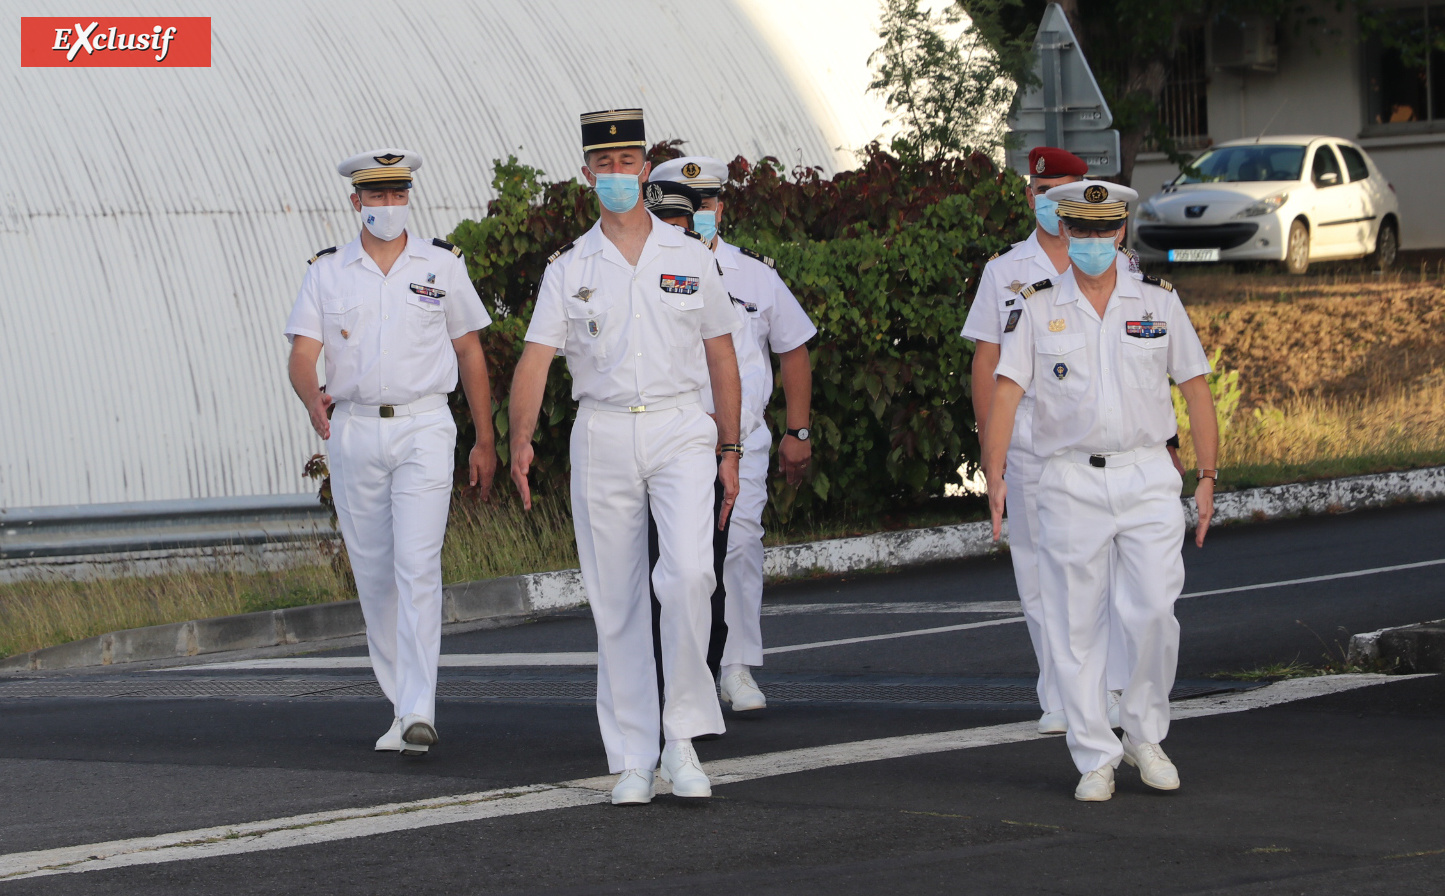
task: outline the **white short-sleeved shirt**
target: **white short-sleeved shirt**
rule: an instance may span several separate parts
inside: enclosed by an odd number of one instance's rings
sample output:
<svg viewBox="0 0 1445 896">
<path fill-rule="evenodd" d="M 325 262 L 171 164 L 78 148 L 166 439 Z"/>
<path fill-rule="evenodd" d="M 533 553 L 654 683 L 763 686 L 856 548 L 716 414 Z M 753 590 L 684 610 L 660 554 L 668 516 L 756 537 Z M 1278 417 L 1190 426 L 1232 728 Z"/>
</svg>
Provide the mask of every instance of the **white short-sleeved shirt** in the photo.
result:
<svg viewBox="0 0 1445 896">
<path fill-rule="evenodd" d="M 1038 240 L 1036 229 L 1025 239 L 986 263 L 980 276 L 979 285 L 961 334 L 966 339 L 1002 345 L 1011 323 L 1016 328 L 1022 316 L 1013 313 L 1020 310 L 1024 300 L 1019 296 L 1022 289 L 1045 280 L 1056 280 L 1060 275 Z"/>
<path fill-rule="evenodd" d="M 734 347 L 739 368 L 741 388 L 740 429 L 739 443 L 743 441 L 765 422 L 764 416 L 767 404 L 771 396 L 771 366 L 753 335 L 753 322 L 743 303 L 735 297 L 730 297 L 730 304 L 739 320 L 740 330 L 735 334 Z M 715 409 L 709 382 L 702 390 L 702 401 L 705 412 L 714 413 Z"/>
<path fill-rule="evenodd" d="M 300 335 L 323 342 L 327 392 L 335 398 L 372 406 L 408 404 L 427 395 L 454 391 L 458 378 L 457 358 L 450 340 L 487 327 L 491 322 L 466 271 L 465 263 L 453 250 L 407 232 L 407 247 L 385 276 L 361 246 L 360 236 L 337 251 L 317 256 L 308 269 L 285 330 L 288 338 Z"/>
<path fill-rule="evenodd" d="M 565 355 L 573 381 L 573 396 L 618 405 L 634 406 L 702 389 L 709 384 L 703 339 L 742 332 L 742 321 L 733 309 L 716 260 L 703 243 L 652 215 L 652 228 L 635 269 L 603 233 L 600 222 L 548 264 L 525 340 L 555 348 Z"/>
<path fill-rule="evenodd" d="M 1178 431 L 1167 377 L 1181 383 L 1212 370 L 1196 333 L 1178 296 L 1171 290 L 1120 273 L 1101 320 L 1078 288 L 1072 270 L 1053 279 L 1055 287 L 1039 291 L 1021 302 L 1024 311 L 1014 332 L 1003 342 L 996 374 L 1036 391 L 1033 424 L 1034 451 L 1044 457 L 1066 450 L 1111 453 L 1161 445 Z"/>
<path fill-rule="evenodd" d="M 816 327 L 776 271 L 767 263 L 724 241 L 718 237 L 715 250 L 729 293 L 743 303 L 752 322 L 752 332 L 759 349 L 756 359 L 761 365 L 761 381 L 765 405 L 771 398 L 773 387 L 773 370 L 769 351 L 780 354 L 804 345 L 818 333 Z"/>
</svg>

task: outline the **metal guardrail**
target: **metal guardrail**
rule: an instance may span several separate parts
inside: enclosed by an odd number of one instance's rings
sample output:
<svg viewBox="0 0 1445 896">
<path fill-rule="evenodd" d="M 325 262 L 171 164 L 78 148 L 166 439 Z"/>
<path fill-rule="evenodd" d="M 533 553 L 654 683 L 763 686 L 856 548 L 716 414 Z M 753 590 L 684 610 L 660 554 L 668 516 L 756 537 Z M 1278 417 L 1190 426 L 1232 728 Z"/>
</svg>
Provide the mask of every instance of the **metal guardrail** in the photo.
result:
<svg viewBox="0 0 1445 896">
<path fill-rule="evenodd" d="M 329 511 L 311 494 L 103 504 L 0 509 L 0 561 L 125 553 L 149 551 L 294 542 L 337 535 Z"/>
</svg>

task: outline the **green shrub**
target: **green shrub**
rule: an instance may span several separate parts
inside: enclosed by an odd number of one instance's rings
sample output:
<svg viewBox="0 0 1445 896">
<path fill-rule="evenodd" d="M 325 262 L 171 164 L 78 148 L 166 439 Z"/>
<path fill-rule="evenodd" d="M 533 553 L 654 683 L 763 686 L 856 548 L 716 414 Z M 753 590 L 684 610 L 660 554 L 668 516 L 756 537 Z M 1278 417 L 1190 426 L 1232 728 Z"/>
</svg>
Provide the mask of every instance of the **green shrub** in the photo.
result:
<svg viewBox="0 0 1445 896">
<path fill-rule="evenodd" d="M 874 513 L 912 506 L 957 482 L 961 460 L 978 457 L 968 385 L 971 348 L 959 335 L 982 265 L 991 255 L 1028 234 L 1032 222 L 1017 175 L 999 171 L 984 155 L 922 163 L 903 163 L 874 145 L 864 152 L 860 168 L 824 180 L 816 167 L 786 173 L 775 159 L 732 161 L 722 224 L 725 239 L 775 258 L 779 272 L 821 330 L 811 346 L 814 372 L 813 423 L 815 435 L 813 475 L 799 491 L 776 482 L 771 511 L 780 521 L 805 508 L 815 515 Z M 546 258 L 591 227 L 597 215 L 589 190 L 576 182 L 544 184 L 539 173 L 510 159 L 496 163 L 493 185 L 498 195 L 482 221 L 463 221 L 449 239 L 462 248 L 480 294 L 497 322 L 481 333 L 491 372 L 499 452 L 507 462 L 507 395 Z M 555 490 L 567 476 L 567 436 L 574 410 L 564 363 L 549 379 L 536 438 L 536 488 Z M 457 393 L 460 460 L 473 441 L 471 422 Z M 654 160 L 678 156 L 677 141 L 652 147 Z M 773 404 L 775 432 L 783 427 L 783 403 L 780 385 Z"/>
</svg>

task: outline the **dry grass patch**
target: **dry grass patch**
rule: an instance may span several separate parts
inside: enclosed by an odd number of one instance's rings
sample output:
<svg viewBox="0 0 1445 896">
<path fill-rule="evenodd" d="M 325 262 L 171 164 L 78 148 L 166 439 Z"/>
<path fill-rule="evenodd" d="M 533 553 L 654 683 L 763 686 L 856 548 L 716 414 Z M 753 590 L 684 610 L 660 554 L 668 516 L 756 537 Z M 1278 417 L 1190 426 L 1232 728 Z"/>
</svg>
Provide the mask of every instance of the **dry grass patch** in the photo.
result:
<svg viewBox="0 0 1445 896">
<path fill-rule="evenodd" d="M 1445 464 L 1445 282 L 1418 274 L 1371 275 L 1344 270 L 1313 277 L 1259 276 L 1241 277 L 1209 272 L 1178 277 L 1176 284 L 1206 349 L 1220 350 L 1220 369 L 1239 372 L 1237 411 L 1224 417 L 1220 464 L 1226 471 L 1222 486 L 1234 488 Z M 1186 467 L 1195 465 L 1186 420 L 1180 421 Z"/>
</svg>

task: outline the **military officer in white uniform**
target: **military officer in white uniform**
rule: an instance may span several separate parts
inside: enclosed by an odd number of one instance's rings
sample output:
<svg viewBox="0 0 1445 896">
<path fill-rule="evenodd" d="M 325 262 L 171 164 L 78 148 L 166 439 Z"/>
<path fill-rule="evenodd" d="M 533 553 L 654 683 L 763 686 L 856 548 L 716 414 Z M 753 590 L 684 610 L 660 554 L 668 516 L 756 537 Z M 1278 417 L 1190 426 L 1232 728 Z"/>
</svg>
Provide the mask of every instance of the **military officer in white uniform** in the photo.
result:
<svg viewBox="0 0 1445 896">
<path fill-rule="evenodd" d="M 703 194 L 702 207 L 694 217 L 694 227 L 715 251 L 729 292 L 746 309 L 759 350 L 755 353 L 738 352 L 747 399 L 751 382 L 757 381 L 764 404 L 772 398 L 773 372 L 769 351 L 777 355 L 786 405 L 785 430 L 779 446 L 779 470 L 793 486 L 801 484 L 811 457 L 810 431 L 811 369 L 807 343 L 818 331 L 776 271 L 772 259 L 727 243 L 716 232 L 726 210 L 719 194 L 728 177 L 727 166 L 718 159 L 694 155 L 659 164 L 651 179 L 684 183 Z M 766 700 L 750 672 L 763 663 L 761 616 L 764 553 L 762 518 L 768 496 L 767 477 L 772 435 L 766 424 L 765 407 L 757 409 L 764 423 L 745 439 L 738 504 L 734 509 L 724 570 L 727 632 L 719 684 L 722 701 L 738 712 L 765 708 Z M 749 414 L 745 399 L 744 418 Z"/>
<path fill-rule="evenodd" d="M 391 728 L 376 742 L 376 749 L 420 756 L 436 743 L 435 698 L 442 610 L 441 551 L 453 482 L 456 429 L 447 398 L 460 381 L 476 423 L 477 440 L 469 459 L 469 482 L 488 494 L 496 463 L 486 362 L 477 332 L 491 322 L 471 282 L 459 250 L 438 239 L 424 240 L 407 229 L 413 175 L 423 162 L 415 151 L 390 148 L 361 153 L 340 163 L 337 170 L 352 183 L 351 206 L 362 216 L 359 237 L 343 247 L 323 249 L 313 257 L 285 330 L 291 341 L 290 380 L 327 448 L 333 496 L 366 623 L 369 653 L 377 680 L 395 710 Z M 317 359 L 324 349 L 327 387 L 323 390 L 316 376 Z"/>
<path fill-rule="evenodd" d="M 743 328 L 734 341 L 741 380 L 741 406 L 740 441 L 746 448 L 749 437 L 762 423 L 771 383 L 764 381 L 763 370 L 771 371 L 751 331 L 751 318 L 741 299 L 730 295 L 732 306 Z M 665 223 L 682 228 L 691 235 L 700 238 L 693 228 L 694 216 L 700 209 L 702 197 L 698 191 L 680 182 L 658 179 L 655 171 L 643 189 L 645 207 Z M 737 515 L 734 511 L 723 530 L 713 533 L 713 561 L 716 586 L 711 598 L 711 615 L 707 662 L 710 671 L 717 677 L 728 636 L 726 617 L 725 563 L 728 551 L 729 537 Z M 655 651 L 660 683 L 664 680 L 661 667 L 660 632 L 660 604 L 654 592 L 652 600 Z M 649 518 L 649 557 L 654 566 L 658 557 L 656 523 Z M 724 498 L 721 483 L 715 485 L 715 511 L 721 512 Z M 714 413 L 709 387 L 702 390 L 704 411 Z"/>
<path fill-rule="evenodd" d="M 985 429 L 994 386 L 994 372 L 1005 333 L 1017 326 L 1021 313 L 1020 291 L 1029 285 L 1057 277 L 1069 268 L 1068 237 L 1060 231 L 1054 203 L 1044 195 L 1050 188 L 1082 179 L 1088 164 L 1072 153 L 1053 147 L 1036 147 L 1030 151 L 1027 197 L 1038 223 L 1028 238 L 992 258 L 985 266 L 961 336 L 976 343 L 971 372 L 972 400 L 981 438 Z M 1037 729 L 1043 734 L 1061 734 L 1067 728 L 1044 628 L 1044 615 L 1038 585 L 1036 485 L 1046 458 L 1034 454 L 1031 433 L 1033 390 L 1021 400 L 1007 461 L 1009 537 L 1010 556 L 1026 624 L 1039 668 L 1037 692 L 1042 711 Z M 1109 652 L 1110 694 L 1120 691 L 1127 676 L 1122 648 Z"/>
<path fill-rule="evenodd" d="M 527 475 L 533 455 L 531 443 L 551 359 L 565 353 L 579 410 L 570 441 L 572 510 L 581 570 L 598 637 L 598 718 L 611 772 L 620 774 L 611 798 L 616 805 L 651 801 L 662 734 L 661 775 L 680 797 L 707 797 L 712 793 L 690 739 L 724 731 L 718 698 L 705 661 L 709 624 L 709 598 L 715 583 L 711 560 L 711 531 L 723 525 L 737 494 L 740 385 L 732 334 L 741 331 L 713 255 L 699 240 L 653 217 L 640 202 L 641 185 L 648 179 L 642 110 L 592 112 L 581 117 L 586 178 L 601 203 L 600 221 L 586 234 L 554 254 L 543 279 L 512 387 L 510 417 L 512 477 L 530 507 Z M 661 604 L 661 638 L 666 686 L 660 720 L 651 640 L 646 519 L 649 509 L 657 521 L 660 558 L 651 578 Z M 711 514 L 714 476 L 724 484 L 723 520 Z M 717 421 L 703 411 L 700 391 L 710 384 Z"/>
<path fill-rule="evenodd" d="M 1156 279 L 1120 276 L 1117 251 L 1135 191 L 1103 181 L 1081 181 L 1049 190 L 1069 239 L 1071 269 L 1048 286 L 1020 290 L 1020 319 L 1002 346 L 983 454 L 996 539 L 1006 504 L 1005 462 L 1019 403 L 1030 386 L 1035 388 L 1032 434 L 1035 453 L 1047 457 L 1037 488 L 1039 571 L 1047 635 L 1068 725 L 1066 740 L 1081 778 L 1075 798 L 1088 801 L 1108 800 L 1114 789 L 1114 770 L 1121 759 L 1139 767 L 1144 784 L 1164 791 L 1179 787 L 1179 773 L 1160 746 L 1169 728 L 1169 695 L 1176 671 L 1179 631 L 1172 608 L 1183 587 L 1181 480 L 1164 445 L 1176 429 L 1168 379 L 1174 378 L 1186 400 L 1200 473 L 1196 543 L 1202 545 L 1211 518 L 1218 430 L 1206 378 L 1210 365 L 1181 303 L 1169 285 Z M 1105 674 L 1109 612 L 1116 613 L 1133 663 L 1120 705 L 1121 741 L 1108 722 Z M 1117 586 L 1110 587 L 1111 553 Z"/>
</svg>

